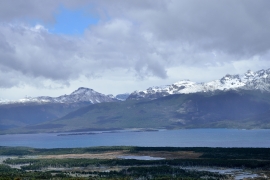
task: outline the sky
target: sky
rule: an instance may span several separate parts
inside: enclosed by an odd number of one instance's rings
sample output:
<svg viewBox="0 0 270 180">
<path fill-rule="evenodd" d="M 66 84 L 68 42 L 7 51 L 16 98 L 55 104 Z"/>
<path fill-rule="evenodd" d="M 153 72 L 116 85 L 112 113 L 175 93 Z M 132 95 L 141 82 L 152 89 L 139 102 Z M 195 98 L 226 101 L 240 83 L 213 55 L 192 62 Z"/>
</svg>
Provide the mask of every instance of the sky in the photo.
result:
<svg viewBox="0 0 270 180">
<path fill-rule="evenodd" d="M 139 90 L 143 90 L 149 87 L 170 84 L 186 79 L 197 82 L 205 82 L 221 78 L 227 74 L 242 74 L 249 70 L 257 71 L 270 68 L 270 1 L 262 0 L 202 0 L 113 0 L 48 0 L 44 1 L 30 0 L 20 0 L 12 1 L 0 0 L 0 99 L 16 100 L 29 96 L 50 96 L 55 97 L 65 94 L 69 94 L 80 87 L 87 87 L 104 94 L 117 94 Z"/>
</svg>

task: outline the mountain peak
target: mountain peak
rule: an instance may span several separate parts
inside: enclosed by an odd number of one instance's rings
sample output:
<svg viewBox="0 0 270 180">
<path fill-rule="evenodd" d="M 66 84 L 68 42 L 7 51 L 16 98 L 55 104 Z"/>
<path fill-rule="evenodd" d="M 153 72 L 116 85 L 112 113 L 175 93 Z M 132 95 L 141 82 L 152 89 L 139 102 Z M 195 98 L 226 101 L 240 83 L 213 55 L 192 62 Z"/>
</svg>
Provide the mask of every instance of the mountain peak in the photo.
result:
<svg viewBox="0 0 270 180">
<path fill-rule="evenodd" d="M 68 103 L 66 104 L 74 103 L 85 102 L 94 104 L 97 103 L 108 102 L 119 101 L 114 97 L 109 95 L 108 97 L 107 95 L 94 91 L 93 89 L 82 87 L 80 87 L 69 95 L 64 95 L 57 97 L 42 96 L 36 97 L 27 97 L 23 99 L 17 100 L 19 101 L 5 102 L 0 100 L 0 103 L 4 104 L 17 103 Z"/>
<path fill-rule="evenodd" d="M 74 94 L 72 95 L 77 94 L 82 94 L 88 92 L 93 92 L 94 90 L 89 88 L 81 87 L 78 88 L 78 89 L 71 93 L 71 95 Z"/>
<path fill-rule="evenodd" d="M 254 76 L 254 72 L 250 70 L 249 70 L 244 74 L 247 76 Z"/>
</svg>

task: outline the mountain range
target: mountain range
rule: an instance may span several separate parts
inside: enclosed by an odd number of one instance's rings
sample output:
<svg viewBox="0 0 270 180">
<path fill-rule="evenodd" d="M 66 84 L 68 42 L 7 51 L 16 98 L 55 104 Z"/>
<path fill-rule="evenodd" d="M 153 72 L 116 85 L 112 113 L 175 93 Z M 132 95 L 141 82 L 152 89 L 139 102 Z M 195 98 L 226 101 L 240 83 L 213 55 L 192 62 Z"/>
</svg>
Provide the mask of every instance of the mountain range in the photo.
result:
<svg viewBox="0 0 270 180">
<path fill-rule="evenodd" d="M 220 79 L 204 83 L 198 83 L 187 80 L 183 80 L 175 83 L 171 85 L 152 87 L 142 91 L 135 91 L 131 93 L 128 99 L 137 99 L 135 100 L 146 98 L 153 99 L 170 95 L 175 94 L 181 94 L 200 93 L 204 92 L 205 93 L 214 93 L 219 91 L 240 90 L 258 90 L 262 92 L 270 92 L 270 69 L 266 70 L 262 70 L 255 72 L 248 70 L 243 76 L 237 75 L 227 75 Z"/>
<path fill-rule="evenodd" d="M 142 91 L 135 91 L 129 95 L 128 93 L 115 96 L 109 95 L 105 95 L 88 88 L 80 88 L 69 95 L 65 95 L 54 98 L 46 96 L 31 98 L 30 97 L 14 102 L 6 101 L 0 105 L 0 130 L 4 133 L 26 133 L 49 132 L 62 132 L 79 131 L 102 130 L 133 128 L 164 128 L 168 129 L 181 128 L 245 128 L 249 129 L 260 128 L 270 128 L 270 69 L 253 72 L 249 70 L 243 75 L 227 75 L 218 80 L 204 83 L 198 83 L 187 80 L 180 81 L 171 85 L 152 87 Z"/>
<path fill-rule="evenodd" d="M 198 83 L 187 80 L 183 80 L 169 85 L 149 87 L 148 89 L 140 91 L 135 91 L 130 94 L 129 93 L 119 94 L 115 96 L 111 95 L 106 95 L 95 91 L 89 88 L 81 87 L 76 90 L 69 95 L 64 95 L 57 97 L 42 96 L 38 97 L 26 97 L 17 101 L 0 100 L 0 104 L 28 103 L 69 103 L 88 102 L 93 104 L 105 102 L 112 102 L 120 100 L 123 101 L 127 99 L 129 100 L 150 99 L 154 99 L 174 94 L 206 93 L 213 93 L 221 91 L 238 90 L 258 90 L 262 92 L 270 92 L 270 69 L 266 70 L 262 70 L 255 72 L 249 70 L 243 75 L 230 75 L 228 74 L 220 79 L 204 83 Z"/>
</svg>

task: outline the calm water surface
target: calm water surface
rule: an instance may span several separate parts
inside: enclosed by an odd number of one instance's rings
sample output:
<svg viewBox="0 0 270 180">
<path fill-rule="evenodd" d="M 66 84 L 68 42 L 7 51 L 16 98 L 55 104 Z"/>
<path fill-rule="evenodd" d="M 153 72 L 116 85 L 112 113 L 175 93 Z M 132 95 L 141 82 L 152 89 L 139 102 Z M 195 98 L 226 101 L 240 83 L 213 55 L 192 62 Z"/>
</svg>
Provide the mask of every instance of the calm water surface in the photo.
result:
<svg viewBox="0 0 270 180">
<path fill-rule="evenodd" d="M 108 132 L 104 133 L 75 135 L 61 136 L 56 136 L 59 134 L 26 134 L 4 135 L 0 135 L 0 146 L 23 146 L 39 148 L 62 148 L 81 147 L 104 146 L 149 146 L 156 147 L 160 146 L 165 147 L 165 146 L 176 147 L 270 147 L 270 130 L 248 130 L 226 129 L 186 129 L 184 130 L 165 130 L 145 132 L 132 132 L 128 131 L 116 132 Z"/>
</svg>

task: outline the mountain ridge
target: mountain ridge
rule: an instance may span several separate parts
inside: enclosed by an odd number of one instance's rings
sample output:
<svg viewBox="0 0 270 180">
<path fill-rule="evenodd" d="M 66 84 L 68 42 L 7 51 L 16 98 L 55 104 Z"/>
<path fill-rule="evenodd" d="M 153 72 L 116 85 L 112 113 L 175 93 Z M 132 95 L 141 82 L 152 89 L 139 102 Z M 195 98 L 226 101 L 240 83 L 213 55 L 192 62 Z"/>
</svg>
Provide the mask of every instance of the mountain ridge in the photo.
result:
<svg viewBox="0 0 270 180">
<path fill-rule="evenodd" d="M 245 74 L 241 75 L 232 75 L 228 74 L 220 79 L 207 82 L 198 83 L 188 80 L 182 80 L 174 83 L 170 85 L 156 86 L 150 87 L 145 90 L 137 90 L 129 94 L 130 93 L 119 94 L 115 96 L 111 95 L 107 95 L 94 91 L 93 89 L 82 87 L 79 88 L 68 95 L 62 95 L 58 97 L 43 96 L 35 97 L 27 97 L 14 101 L 0 99 L 0 104 L 29 103 L 68 103 L 89 102 L 93 104 L 97 103 L 106 102 L 123 101 L 132 99 L 137 100 L 145 98 L 150 99 L 154 99 L 165 96 L 175 94 L 185 94 L 203 92 L 210 93 L 214 93 L 217 91 L 240 90 L 258 90 L 262 91 L 270 92 L 270 69 L 264 70 L 263 69 L 255 72 L 248 70 Z"/>
<path fill-rule="evenodd" d="M 149 87 L 148 89 L 140 91 L 136 91 L 132 92 L 128 98 L 128 100 L 137 100 L 145 98 L 150 99 L 154 99 L 174 94 L 183 94 L 198 93 L 202 92 L 207 93 L 214 93 L 217 91 L 240 90 L 258 90 L 262 91 L 270 92 L 270 69 L 264 70 L 263 69 L 255 72 L 248 70 L 243 76 L 237 75 L 230 75 L 228 74 L 218 80 L 214 80 L 209 82 L 203 83 L 198 83 L 186 80 L 179 81 L 170 85 L 160 86 Z"/>
<path fill-rule="evenodd" d="M 63 95 L 56 97 L 45 96 L 33 97 L 26 97 L 17 101 L 9 101 L 7 100 L 0 102 L 0 104 L 7 104 L 26 103 L 66 103 L 70 104 L 72 103 L 89 102 L 93 104 L 105 102 L 111 102 L 118 101 L 118 99 L 112 95 L 105 95 L 101 93 L 97 92 L 92 89 L 83 87 L 81 87 L 79 88 L 68 95 Z"/>
</svg>

